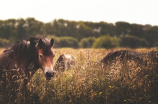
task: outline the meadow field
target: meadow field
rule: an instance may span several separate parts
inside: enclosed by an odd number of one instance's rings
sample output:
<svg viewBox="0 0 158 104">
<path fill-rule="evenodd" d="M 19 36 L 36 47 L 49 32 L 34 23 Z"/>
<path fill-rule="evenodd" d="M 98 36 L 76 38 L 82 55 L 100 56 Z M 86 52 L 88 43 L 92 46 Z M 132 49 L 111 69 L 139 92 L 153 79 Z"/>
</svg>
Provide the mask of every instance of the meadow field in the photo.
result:
<svg viewBox="0 0 158 104">
<path fill-rule="evenodd" d="M 12 95 L 12 91 L 8 90 L 0 92 L 0 103 L 7 104 L 13 103 L 14 104 L 20 104 L 24 103 L 29 104 L 36 104 L 34 103 L 43 104 L 158 104 L 158 82 L 157 63 L 148 62 L 147 66 L 143 65 L 143 61 L 141 64 L 134 63 L 133 61 L 128 61 L 122 62 L 118 61 L 111 63 L 107 65 L 103 68 L 101 62 L 100 64 L 101 59 L 105 56 L 111 51 L 116 50 L 120 50 L 118 49 L 78 49 L 64 48 L 58 49 L 54 49 L 55 54 L 54 63 L 55 63 L 59 56 L 64 53 L 66 54 L 70 54 L 75 57 L 76 61 L 76 65 L 70 68 L 70 70 L 58 73 L 50 80 L 46 80 L 43 73 L 41 69 L 38 70 L 31 80 L 27 87 L 30 93 L 26 98 L 20 89 L 17 93 L 18 98 L 12 103 L 10 99 L 4 99 Z M 133 51 L 140 52 L 148 52 L 155 49 L 148 49 L 142 48 L 144 49 L 133 49 Z M 0 52 L 4 51 L 1 48 Z M 131 48 L 127 50 L 132 50 Z"/>
</svg>

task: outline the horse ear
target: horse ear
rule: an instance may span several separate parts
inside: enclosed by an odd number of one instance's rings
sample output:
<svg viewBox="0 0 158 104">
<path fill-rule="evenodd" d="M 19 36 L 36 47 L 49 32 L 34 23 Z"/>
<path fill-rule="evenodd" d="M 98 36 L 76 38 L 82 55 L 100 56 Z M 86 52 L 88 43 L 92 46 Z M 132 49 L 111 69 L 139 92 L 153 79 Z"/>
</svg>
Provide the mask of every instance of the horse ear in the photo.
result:
<svg viewBox="0 0 158 104">
<path fill-rule="evenodd" d="M 33 37 L 32 36 L 29 40 L 32 47 L 33 45 L 33 48 L 36 44 L 36 42 L 35 42 Z"/>
<path fill-rule="evenodd" d="M 42 39 L 40 39 L 38 45 L 40 48 L 42 47 L 43 43 Z"/>
<path fill-rule="evenodd" d="M 51 48 L 54 44 L 54 40 L 53 37 L 50 41 Z"/>
</svg>

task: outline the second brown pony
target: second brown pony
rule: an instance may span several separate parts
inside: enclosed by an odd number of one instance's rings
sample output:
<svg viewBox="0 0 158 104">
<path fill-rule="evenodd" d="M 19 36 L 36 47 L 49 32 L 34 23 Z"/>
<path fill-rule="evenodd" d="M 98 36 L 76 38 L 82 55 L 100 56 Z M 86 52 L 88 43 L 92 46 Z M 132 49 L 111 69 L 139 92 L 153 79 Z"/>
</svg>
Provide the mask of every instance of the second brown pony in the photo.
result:
<svg viewBox="0 0 158 104">
<path fill-rule="evenodd" d="M 75 64 L 75 58 L 71 55 L 67 54 L 64 54 L 60 55 L 55 64 L 54 69 L 55 70 L 59 72 L 62 71 L 69 70 L 71 66 L 74 66 Z"/>
<path fill-rule="evenodd" d="M 110 63 L 114 60 L 116 60 L 117 56 L 120 60 L 120 61 L 125 60 L 132 60 L 136 62 L 136 63 L 140 63 L 145 64 L 148 62 L 146 61 L 151 61 L 153 63 L 158 63 L 158 56 L 157 58 L 158 54 L 158 51 L 153 51 L 146 53 L 141 53 L 128 50 L 116 50 L 118 51 L 109 52 L 101 61 L 101 63 L 105 64 L 103 65 L 108 65 Z M 146 63 L 141 63 L 144 62 Z"/>
</svg>

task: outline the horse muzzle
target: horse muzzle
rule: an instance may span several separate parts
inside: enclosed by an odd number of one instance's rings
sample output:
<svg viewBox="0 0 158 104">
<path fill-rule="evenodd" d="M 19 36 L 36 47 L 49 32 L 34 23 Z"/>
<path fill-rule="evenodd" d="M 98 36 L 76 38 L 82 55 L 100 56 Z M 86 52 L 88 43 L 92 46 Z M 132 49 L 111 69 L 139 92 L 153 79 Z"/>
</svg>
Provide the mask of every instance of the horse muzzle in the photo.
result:
<svg viewBox="0 0 158 104">
<path fill-rule="evenodd" d="M 50 78 L 53 77 L 55 73 L 56 72 L 46 72 L 46 79 L 48 80 L 52 79 Z"/>
</svg>

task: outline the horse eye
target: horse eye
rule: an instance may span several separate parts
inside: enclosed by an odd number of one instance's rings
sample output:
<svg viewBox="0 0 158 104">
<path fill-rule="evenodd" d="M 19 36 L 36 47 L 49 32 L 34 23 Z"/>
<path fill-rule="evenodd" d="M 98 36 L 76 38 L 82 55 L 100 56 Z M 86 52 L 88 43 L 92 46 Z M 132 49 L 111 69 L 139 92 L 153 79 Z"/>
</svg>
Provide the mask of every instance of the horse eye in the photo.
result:
<svg viewBox="0 0 158 104">
<path fill-rule="evenodd" d="M 53 59 L 55 56 L 56 55 L 53 55 Z"/>
<path fill-rule="evenodd" d="M 39 55 L 40 58 L 42 58 L 42 55 Z"/>
</svg>

